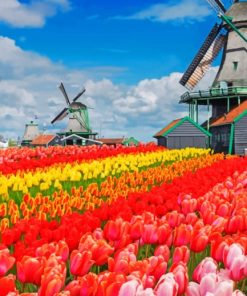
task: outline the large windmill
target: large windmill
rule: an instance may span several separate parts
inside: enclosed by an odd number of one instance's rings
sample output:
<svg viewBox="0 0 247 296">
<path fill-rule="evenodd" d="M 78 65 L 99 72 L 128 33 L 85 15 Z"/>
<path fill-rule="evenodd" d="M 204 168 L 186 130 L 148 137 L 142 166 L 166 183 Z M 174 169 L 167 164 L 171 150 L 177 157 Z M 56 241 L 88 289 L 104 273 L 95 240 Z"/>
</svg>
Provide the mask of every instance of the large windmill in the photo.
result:
<svg viewBox="0 0 247 296">
<path fill-rule="evenodd" d="M 216 152 L 243 154 L 247 153 L 247 1 L 224 1 L 231 5 L 226 6 L 221 0 L 206 0 L 216 12 L 221 21 L 214 25 L 195 57 L 179 82 L 189 90 L 181 96 L 180 103 L 185 103 L 189 105 L 189 115 L 191 119 L 198 123 L 198 105 L 206 105 L 208 112 L 208 119 L 202 126 L 212 133 L 211 146 Z M 207 71 L 214 60 L 223 48 L 222 58 L 219 69 L 211 88 L 204 90 L 193 91 L 194 88 L 202 78 Z"/>
<path fill-rule="evenodd" d="M 58 121 L 62 121 L 65 117 L 69 116 L 69 121 L 66 129 L 58 133 L 61 136 L 68 139 L 67 143 L 73 144 L 72 136 L 77 138 L 77 145 L 79 141 L 81 145 L 81 139 L 95 139 L 96 133 L 92 132 L 90 125 L 88 111 L 88 107 L 84 104 L 77 100 L 85 93 L 86 89 L 84 88 L 76 95 L 71 102 L 64 87 L 62 82 L 59 87 L 59 88 L 63 94 L 66 103 L 66 107 L 51 121 L 52 124 Z"/>
<path fill-rule="evenodd" d="M 212 113 L 211 120 L 215 119 L 220 116 L 229 112 L 234 107 L 247 99 L 247 1 L 225 1 L 231 3 L 230 7 L 226 7 L 221 0 L 207 0 L 218 15 L 221 21 L 215 24 L 188 68 L 179 82 L 190 91 L 182 95 L 180 102 L 189 104 L 189 112 L 191 118 L 198 122 L 198 105 L 203 105 L 212 106 Z M 220 52 L 223 48 L 223 52 L 220 67 L 212 86 L 209 90 L 205 91 L 201 90 L 196 92 L 192 92 L 193 88 L 197 85 L 209 68 L 216 57 Z M 208 130 L 210 125 L 210 121 L 208 119 L 207 124 Z"/>
</svg>

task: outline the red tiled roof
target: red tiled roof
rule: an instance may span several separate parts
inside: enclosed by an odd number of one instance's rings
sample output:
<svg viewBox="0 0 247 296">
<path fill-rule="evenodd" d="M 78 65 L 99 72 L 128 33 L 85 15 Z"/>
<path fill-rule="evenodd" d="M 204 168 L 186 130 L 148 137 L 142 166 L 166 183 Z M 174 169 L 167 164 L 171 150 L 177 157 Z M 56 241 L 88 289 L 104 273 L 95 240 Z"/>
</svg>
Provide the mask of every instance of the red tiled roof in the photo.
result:
<svg viewBox="0 0 247 296">
<path fill-rule="evenodd" d="M 109 144 L 107 145 L 112 144 L 122 144 L 124 140 L 124 138 L 100 138 L 96 140 L 99 141 L 103 143 L 104 144 Z"/>
<path fill-rule="evenodd" d="M 51 141 L 57 136 L 54 135 L 40 135 L 38 136 L 32 140 L 31 144 L 34 145 L 45 145 L 49 143 Z"/>
<path fill-rule="evenodd" d="M 246 100 L 236 107 L 231 110 L 228 114 L 222 116 L 212 123 L 211 126 L 212 127 L 220 125 L 230 124 L 231 123 L 240 115 L 245 111 L 247 111 L 247 100 Z"/>
<path fill-rule="evenodd" d="M 182 118 L 174 120 L 173 121 L 169 123 L 169 124 L 157 133 L 153 136 L 155 137 L 159 137 L 161 136 L 170 129 L 178 123 Z"/>
</svg>

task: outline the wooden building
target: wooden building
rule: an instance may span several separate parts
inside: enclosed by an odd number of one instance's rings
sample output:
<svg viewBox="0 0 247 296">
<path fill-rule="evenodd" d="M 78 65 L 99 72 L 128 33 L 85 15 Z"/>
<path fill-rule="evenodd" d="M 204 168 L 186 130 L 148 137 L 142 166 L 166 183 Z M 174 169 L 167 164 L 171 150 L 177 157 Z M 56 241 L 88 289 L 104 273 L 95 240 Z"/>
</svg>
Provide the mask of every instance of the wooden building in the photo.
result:
<svg viewBox="0 0 247 296">
<path fill-rule="evenodd" d="M 232 109 L 229 113 L 225 114 L 211 124 L 210 131 L 212 134 L 212 147 L 215 152 L 222 152 L 232 154 L 244 155 L 247 148 L 247 101 L 245 101 L 238 106 Z"/>
<path fill-rule="evenodd" d="M 87 138 L 83 136 L 79 135 L 76 133 L 72 134 L 70 134 L 66 136 L 63 136 L 60 140 L 60 144 L 64 146 L 71 145 L 77 145 L 81 146 L 90 145 L 102 145 L 102 143 L 98 140 L 93 139 L 91 138 Z"/>
<path fill-rule="evenodd" d="M 58 136 L 50 134 L 46 134 L 44 135 L 40 135 L 34 138 L 30 144 L 31 147 L 36 147 L 41 146 L 45 147 L 59 145 L 60 143 Z"/>
<path fill-rule="evenodd" d="M 40 130 L 39 132 L 38 124 L 37 124 L 32 121 L 31 122 L 26 124 L 24 134 L 21 141 L 21 146 L 30 146 L 33 139 L 40 135 Z"/>
<path fill-rule="evenodd" d="M 208 148 L 209 146 L 211 134 L 195 122 L 189 117 L 185 117 L 183 118 L 174 120 L 161 130 L 153 136 L 157 139 L 159 146 L 164 146 L 171 149 L 177 149 L 189 147 Z"/>
</svg>

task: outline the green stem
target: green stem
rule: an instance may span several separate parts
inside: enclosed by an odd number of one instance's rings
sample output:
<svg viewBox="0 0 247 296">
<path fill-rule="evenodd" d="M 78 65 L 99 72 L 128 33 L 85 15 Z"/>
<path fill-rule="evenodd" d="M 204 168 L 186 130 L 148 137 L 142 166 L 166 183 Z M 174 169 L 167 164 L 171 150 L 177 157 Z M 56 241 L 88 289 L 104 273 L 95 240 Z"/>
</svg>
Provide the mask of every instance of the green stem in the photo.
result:
<svg viewBox="0 0 247 296">
<path fill-rule="evenodd" d="M 150 246 L 148 243 L 146 246 L 146 253 L 145 254 L 146 258 L 148 258 Z"/>
<path fill-rule="evenodd" d="M 246 279 L 247 281 L 246 277 L 243 281 L 242 285 L 241 286 L 241 291 L 244 292 L 246 285 Z"/>
</svg>

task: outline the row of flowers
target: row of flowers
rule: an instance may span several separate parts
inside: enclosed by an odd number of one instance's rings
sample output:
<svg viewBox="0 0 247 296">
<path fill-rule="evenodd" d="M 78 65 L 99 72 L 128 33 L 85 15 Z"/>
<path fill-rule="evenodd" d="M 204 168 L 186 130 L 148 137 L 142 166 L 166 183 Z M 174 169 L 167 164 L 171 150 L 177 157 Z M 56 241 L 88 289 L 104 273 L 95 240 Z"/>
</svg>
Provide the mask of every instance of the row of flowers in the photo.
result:
<svg viewBox="0 0 247 296">
<path fill-rule="evenodd" d="M 189 172 L 194 172 L 199 169 L 210 165 L 225 158 L 222 154 L 217 154 L 213 155 L 209 155 L 186 160 L 179 161 L 174 163 L 169 166 L 163 165 L 138 172 L 124 172 L 119 178 L 108 176 L 106 180 L 100 184 L 96 183 L 91 183 L 84 190 L 81 185 L 77 190 L 74 186 L 70 195 L 64 189 L 57 192 L 50 196 L 39 193 L 33 199 L 29 194 L 25 194 L 19 206 L 13 199 L 0 204 L 0 215 L 1 219 L 0 226 L 1 231 L 14 224 L 21 218 L 28 219 L 32 217 L 40 218 L 44 220 L 49 219 L 59 218 L 67 214 L 74 212 L 81 212 L 90 209 L 92 210 L 101 206 L 102 202 L 106 201 L 109 205 L 120 197 L 127 198 L 129 193 L 140 192 L 147 192 L 154 186 L 170 182 L 175 178 L 183 175 Z"/>
<path fill-rule="evenodd" d="M 223 295 L 242 295 L 246 292 L 247 266 L 247 183 L 246 158 L 235 158 L 217 162 L 194 173 L 189 173 L 176 179 L 172 183 L 153 188 L 150 193 L 133 193 L 128 199 L 120 198 L 110 205 L 106 203 L 99 209 L 79 214 L 65 215 L 60 222 L 39 221 L 34 219 L 18 222 L 13 228 L 2 232 L 2 238 L 0 280 L 0 295 L 18 295 L 23 292 L 31 292 L 25 295 L 51 296 L 66 295 L 76 296 L 81 295 L 121 295 L 186 295 L 190 296 Z M 13 250 L 10 254 L 6 246 Z"/>
<path fill-rule="evenodd" d="M 34 196 L 40 191 L 46 194 L 52 194 L 55 190 L 63 188 L 69 190 L 73 186 L 81 186 L 85 187 L 94 182 L 100 183 L 105 180 L 108 176 L 114 176 L 118 177 L 125 172 L 138 172 L 147 168 L 163 164 L 167 165 L 180 160 L 194 158 L 208 155 L 211 150 L 197 149 L 184 149 L 182 150 L 159 150 L 151 152 L 132 154 L 122 154 L 112 157 L 87 161 L 62 164 L 56 164 L 43 168 L 39 168 L 32 172 L 20 171 L 15 174 L 4 175 L 0 176 L 0 196 L 4 200 L 8 200 L 9 197 L 13 198 L 20 203 L 22 199 L 22 195 L 29 193 Z"/>
<path fill-rule="evenodd" d="M 58 163 L 71 163 L 76 161 L 80 162 L 116 156 L 120 154 L 134 154 L 152 152 L 164 150 L 166 148 L 153 144 L 144 144 L 136 147 L 134 146 L 124 146 L 120 145 L 116 147 L 106 146 L 64 146 L 66 147 L 58 146 L 42 147 L 30 148 L 26 147 L 18 148 L 11 148 L 4 150 L 0 150 L 0 171 L 3 174 L 8 174 L 17 172 L 19 170 L 24 171 L 28 170 L 28 171 L 49 166 Z"/>
</svg>

